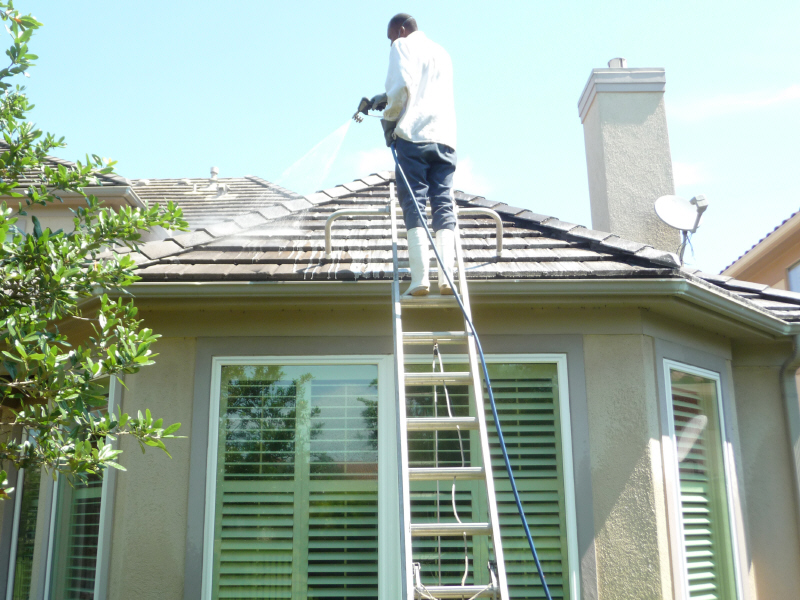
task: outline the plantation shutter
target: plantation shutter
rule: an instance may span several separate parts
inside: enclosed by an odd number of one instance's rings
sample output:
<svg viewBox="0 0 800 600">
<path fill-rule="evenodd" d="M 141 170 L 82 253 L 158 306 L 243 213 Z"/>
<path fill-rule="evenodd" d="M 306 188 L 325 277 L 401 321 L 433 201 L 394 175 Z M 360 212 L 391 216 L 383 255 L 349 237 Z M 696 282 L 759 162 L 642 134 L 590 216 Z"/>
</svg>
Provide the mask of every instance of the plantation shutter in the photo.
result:
<svg viewBox="0 0 800 600">
<path fill-rule="evenodd" d="M 213 598 L 321 598 L 334 599 L 377 598 L 377 368 L 372 365 L 345 366 L 224 366 L 222 379 L 213 578 Z"/>
<path fill-rule="evenodd" d="M 562 460 L 562 447 L 556 366 L 545 364 L 492 364 L 489 370 L 501 425 L 515 480 L 552 598 L 570 598 L 567 556 L 566 514 Z M 513 599 L 543 598 L 544 594 L 516 506 L 497 437 L 487 395 L 486 403 L 501 529 L 510 595 Z"/>
<path fill-rule="evenodd" d="M 730 531 L 722 454 L 722 441 L 719 416 L 717 410 L 716 381 L 676 370 L 671 370 L 672 400 L 680 485 L 680 507 L 683 525 L 683 540 L 686 574 L 690 598 L 701 600 L 727 600 L 735 597 Z"/>
<path fill-rule="evenodd" d="M 88 483 L 71 487 L 65 477 L 60 477 L 58 485 L 55 539 L 53 545 L 53 574 L 50 597 L 55 600 L 81 600 L 94 597 L 94 593 L 100 526 L 102 481 L 99 477 L 92 478 Z"/>
<path fill-rule="evenodd" d="M 506 444 L 527 518 L 553 598 L 570 598 L 567 556 L 567 537 L 557 373 L 556 365 L 523 363 L 511 364 L 489 363 L 488 367 Z M 487 397 L 486 404 L 493 467 L 510 596 L 516 600 L 544 597 L 506 473 Z M 464 542 L 462 538 L 414 538 L 415 555 L 421 558 L 424 584 L 460 584 L 464 571 Z M 435 482 L 412 482 L 412 520 L 416 522 L 454 522 L 450 481 L 439 483 L 437 516 L 437 492 Z M 476 493 L 483 485 L 471 482 L 458 482 L 456 489 L 456 505 L 461 521 L 486 519 L 485 493 Z M 485 538 L 467 538 L 467 553 L 470 558 L 470 572 L 466 584 L 488 584 L 486 562 L 489 556 Z M 430 432 L 409 433 L 409 460 L 412 467 L 433 467 L 434 434 Z M 406 389 L 409 416 L 434 416 L 432 388 L 415 387 Z M 438 436 L 439 466 L 461 466 L 461 455 L 456 432 L 440 432 Z M 448 390 L 454 416 L 468 416 L 467 386 L 450 386 Z M 463 434 L 466 465 L 479 465 L 479 456 L 470 454 L 470 447 L 478 448 L 477 434 Z M 437 390 L 438 416 L 446 415 L 444 391 L 440 386 Z M 446 365 L 446 370 L 467 370 L 467 365 Z M 414 371 L 430 371 L 430 365 L 414 365 Z M 440 548 L 442 558 L 440 567 L 438 559 Z"/>
</svg>

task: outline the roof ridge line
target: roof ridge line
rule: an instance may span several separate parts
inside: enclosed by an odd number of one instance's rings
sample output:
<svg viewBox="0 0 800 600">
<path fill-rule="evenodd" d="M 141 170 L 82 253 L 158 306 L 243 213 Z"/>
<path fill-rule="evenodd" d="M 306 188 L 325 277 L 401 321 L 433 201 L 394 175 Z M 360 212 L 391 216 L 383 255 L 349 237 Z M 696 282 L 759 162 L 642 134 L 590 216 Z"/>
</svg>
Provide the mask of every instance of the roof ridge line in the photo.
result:
<svg viewBox="0 0 800 600">
<path fill-rule="evenodd" d="M 353 180 L 347 183 L 337 185 L 331 188 L 319 190 L 303 197 L 315 205 L 321 204 L 347 196 L 377 185 L 381 185 L 395 179 L 395 175 L 393 171 L 388 170 L 370 174 L 368 176 Z"/>
<path fill-rule="evenodd" d="M 588 242 L 593 246 L 611 252 L 634 256 L 662 266 L 677 268 L 681 266 L 677 255 L 667 251 L 656 249 L 650 245 L 625 239 L 613 233 L 594 230 L 578 224 L 562 221 L 556 217 L 537 214 L 527 209 L 489 200 L 482 196 L 475 196 L 458 190 L 454 192 L 455 199 L 469 205 L 493 210 L 504 216 L 529 222 L 539 227 L 545 227 L 557 233 L 557 237 L 572 237 L 584 242 Z"/>
</svg>

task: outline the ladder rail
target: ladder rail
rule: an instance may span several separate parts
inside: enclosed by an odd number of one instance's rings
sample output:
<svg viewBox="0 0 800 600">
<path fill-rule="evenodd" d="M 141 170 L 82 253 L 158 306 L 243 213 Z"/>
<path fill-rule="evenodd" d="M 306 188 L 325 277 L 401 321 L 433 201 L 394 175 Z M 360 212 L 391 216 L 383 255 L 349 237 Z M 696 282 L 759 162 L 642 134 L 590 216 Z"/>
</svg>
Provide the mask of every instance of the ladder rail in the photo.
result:
<svg viewBox="0 0 800 600">
<path fill-rule="evenodd" d="M 501 534 L 496 492 L 492 468 L 492 462 L 485 411 L 483 382 L 479 365 L 474 331 L 470 328 L 467 332 L 467 342 L 469 366 L 473 381 L 472 387 L 474 397 L 476 416 L 479 422 L 479 434 L 483 467 L 485 474 L 485 486 L 487 497 L 487 504 L 492 532 L 493 549 L 497 568 L 499 595 L 502 600 L 508 600 L 509 596 Z M 464 260 L 460 229 L 458 222 L 459 209 L 454 201 L 454 209 L 456 213 L 455 244 L 459 291 L 465 315 L 465 324 L 472 324 L 471 306 Z"/>
<path fill-rule="evenodd" d="M 398 462 L 398 485 L 400 506 L 399 510 L 401 531 L 400 548 L 403 565 L 401 572 L 401 599 L 414 600 L 415 592 L 411 559 L 412 554 L 410 496 L 410 484 L 408 450 L 406 439 L 407 433 L 407 419 L 406 408 L 402 314 L 399 286 L 399 269 L 397 213 L 395 209 L 397 202 L 394 183 L 390 183 L 390 198 L 389 211 L 391 218 L 391 230 L 394 274 L 392 284 L 393 329 L 395 358 L 394 365 L 395 379 Z"/>
</svg>

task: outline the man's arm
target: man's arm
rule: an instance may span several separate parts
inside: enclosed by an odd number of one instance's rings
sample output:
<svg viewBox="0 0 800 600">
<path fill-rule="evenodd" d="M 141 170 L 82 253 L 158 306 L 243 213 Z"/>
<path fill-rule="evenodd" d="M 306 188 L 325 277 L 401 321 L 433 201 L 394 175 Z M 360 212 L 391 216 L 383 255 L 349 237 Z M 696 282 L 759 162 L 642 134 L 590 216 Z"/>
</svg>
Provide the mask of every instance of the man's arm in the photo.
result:
<svg viewBox="0 0 800 600">
<path fill-rule="evenodd" d="M 406 45 L 403 39 L 399 39 L 391 46 L 389 65 L 386 83 L 386 92 L 388 103 L 383 114 L 383 120 L 396 121 L 401 117 L 408 99 L 409 61 Z"/>
</svg>

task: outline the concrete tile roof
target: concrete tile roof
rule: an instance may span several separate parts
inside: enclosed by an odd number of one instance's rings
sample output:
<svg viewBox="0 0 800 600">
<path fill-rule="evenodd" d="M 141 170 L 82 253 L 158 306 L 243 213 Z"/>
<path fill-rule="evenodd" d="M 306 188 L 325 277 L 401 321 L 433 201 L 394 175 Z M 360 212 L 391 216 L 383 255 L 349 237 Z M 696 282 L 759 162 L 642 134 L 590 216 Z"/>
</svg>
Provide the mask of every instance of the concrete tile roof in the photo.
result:
<svg viewBox="0 0 800 600">
<path fill-rule="evenodd" d="M 285 201 L 238 215 L 234 219 L 209 225 L 194 232 L 180 234 L 169 240 L 143 244 L 136 258 L 142 280 L 152 282 L 208 281 L 282 281 L 388 280 L 392 278 L 390 227 L 387 217 L 347 216 L 335 222 L 331 258 L 326 260 L 324 249 L 324 222 L 334 211 L 345 208 L 381 209 L 386 206 L 394 172 L 386 171 L 304 197 L 295 196 L 294 209 Z M 461 216 L 460 221 L 467 274 L 470 279 L 497 280 L 516 279 L 686 278 L 723 291 L 726 295 L 786 321 L 800 321 L 800 295 L 682 267 L 674 254 L 547 216 L 461 192 L 455 192 L 456 202 L 463 207 L 489 207 L 502 217 L 504 224 L 504 253 L 497 258 L 494 222 L 485 216 Z M 401 268 L 408 266 L 405 240 L 401 239 Z"/>
<path fill-rule="evenodd" d="M 40 185 L 43 183 L 44 169 L 30 169 L 23 174 L 18 181 L 19 185 L 18 188 L 24 189 L 32 185 Z M 93 175 L 97 186 L 127 186 L 131 183 L 124 178 L 116 174 L 98 174 Z M 51 156 L 47 156 L 43 162 L 48 166 L 52 168 L 58 168 L 58 166 L 62 166 L 68 169 L 74 168 L 76 164 L 70 161 Z M 0 153 L 7 151 L 9 147 L 6 142 L 0 140 Z"/>
<path fill-rule="evenodd" d="M 255 176 L 246 176 L 231 178 L 219 178 L 213 182 L 209 178 L 177 179 L 135 179 L 130 182 L 136 195 L 143 201 L 153 204 L 164 205 L 170 200 L 182 208 L 183 214 L 191 229 L 200 229 L 232 220 L 270 208 L 279 207 L 284 209 L 283 214 L 309 207 L 311 203 L 298 194 Z M 273 218 L 279 214 L 268 216 L 264 213 L 263 218 Z"/>
</svg>

